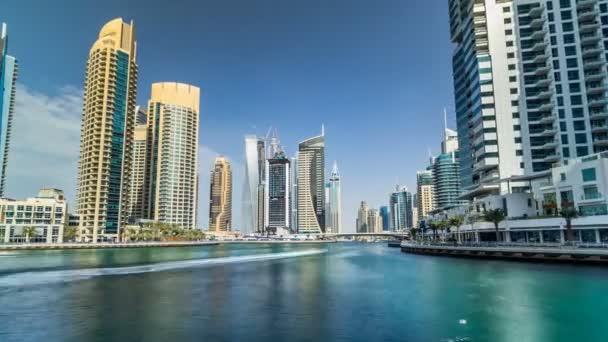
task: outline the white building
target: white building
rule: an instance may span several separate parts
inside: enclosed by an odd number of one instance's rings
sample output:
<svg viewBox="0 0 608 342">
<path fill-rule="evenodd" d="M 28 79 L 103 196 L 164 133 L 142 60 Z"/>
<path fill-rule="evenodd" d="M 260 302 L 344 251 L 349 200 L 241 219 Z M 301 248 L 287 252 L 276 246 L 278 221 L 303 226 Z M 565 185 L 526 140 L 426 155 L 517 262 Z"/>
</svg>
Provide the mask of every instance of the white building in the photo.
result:
<svg viewBox="0 0 608 342">
<path fill-rule="evenodd" d="M 38 242 L 43 243 L 52 243 L 63 242 L 63 235 L 64 229 L 68 222 L 68 218 L 67 203 L 61 190 L 55 189 L 41 189 L 37 197 L 29 198 L 22 200 L 17 200 L 6 198 L 0 198 L 0 243 Z M 36 233 L 31 236 L 27 236 L 24 228 L 31 227 L 35 228 Z"/>
<path fill-rule="evenodd" d="M 341 179 L 337 164 L 338 163 L 334 162 L 332 172 L 330 176 L 326 194 L 327 200 L 327 205 L 326 216 L 327 220 L 326 225 L 327 232 L 332 233 L 339 233 L 342 231 L 341 212 Z"/>
</svg>

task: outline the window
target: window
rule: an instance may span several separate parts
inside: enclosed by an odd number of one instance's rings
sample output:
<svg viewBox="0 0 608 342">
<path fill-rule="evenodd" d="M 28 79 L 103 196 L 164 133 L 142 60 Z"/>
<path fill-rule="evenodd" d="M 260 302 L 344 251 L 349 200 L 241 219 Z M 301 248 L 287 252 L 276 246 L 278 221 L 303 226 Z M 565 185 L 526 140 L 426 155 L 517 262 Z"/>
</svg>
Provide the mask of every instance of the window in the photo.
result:
<svg viewBox="0 0 608 342">
<path fill-rule="evenodd" d="M 562 24 L 562 31 L 565 32 L 572 32 L 573 30 L 573 26 L 572 22 L 566 22 Z"/>
<path fill-rule="evenodd" d="M 564 119 L 565 117 L 565 111 L 564 109 L 560 109 L 559 108 L 558 113 L 560 119 Z"/>
<path fill-rule="evenodd" d="M 503 12 L 505 13 L 509 13 L 510 11 L 510 7 L 503 7 Z"/>
<path fill-rule="evenodd" d="M 563 35 L 564 43 L 567 44 L 574 43 L 574 34 L 565 34 Z"/>
<path fill-rule="evenodd" d="M 520 137 L 515 137 L 514 140 L 515 143 L 520 143 L 522 142 L 522 138 Z"/>
<path fill-rule="evenodd" d="M 515 56 L 516 55 L 512 52 L 508 52 L 510 53 L 507 53 L 507 58 L 514 58 Z"/>
<path fill-rule="evenodd" d="M 559 123 L 560 127 L 560 131 L 564 132 L 568 130 L 567 129 L 566 122 L 562 121 Z"/>
<path fill-rule="evenodd" d="M 518 92 L 517 93 L 517 88 L 511 88 L 510 90 L 510 94 L 517 94 Z"/>
<path fill-rule="evenodd" d="M 515 82 L 517 81 L 517 77 L 515 76 L 509 76 L 509 81 L 511 82 Z"/>
<path fill-rule="evenodd" d="M 569 71 L 568 72 L 568 80 L 577 80 L 579 79 L 579 75 L 578 70 L 571 70 Z"/>
<path fill-rule="evenodd" d="M 516 156 L 522 156 L 523 154 L 523 150 L 516 150 Z"/>
<path fill-rule="evenodd" d="M 504 21 L 505 24 L 510 24 L 512 22 L 511 18 L 505 18 Z"/>
<path fill-rule="evenodd" d="M 576 149 L 578 158 L 579 157 L 582 157 L 588 155 L 588 150 L 587 146 L 578 146 Z"/>
<path fill-rule="evenodd" d="M 572 108 L 572 116 L 575 118 L 583 117 L 584 115 L 583 109 L 579 107 L 575 108 Z"/>
<path fill-rule="evenodd" d="M 568 58 L 566 61 L 567 67 L 570 68 L 576 68 L 578 66 L 576 58 Z"/>
<path fill-rule="evenodd" d="M 562 149 L 563 158 L 569 158 L 570 156 L 570 152 L 568 148 L 566 147 Z"/>
<path fill-rule="evenodd" d="M 596 181 L 596 170 L 597 169 L 593 168 L 582 169 L 582 176 L 583 182 L 587 182 Z"/>
<path fill-rule="evenodd" d="M 576 120 L 578 121 L 574 121 L 574 130 L 577 131 L 584 131 L 585 129 L 585 121 L 581 120 Z"/>
<path fill-rule="evenodd" d="M 518 112 L 514 112 L 513 114 L 512 112 L 512 117 L 515 118 L 520 118 L 520 113 Z"/>
<path fill-rule="evenodd" d="M 581 95 L 574 95 L 576 96 L 571 96 L 570 103 L 571 101 L 571 105 L 581 105 L 582 103 L 582 99 Z"/>
<path fill-rule="evenodd" d="M 564 173 L 560 173 L 560 181 L 564 182 L 565 180 L 566 182 L 566 174 Z"/>
<path fill-rule="evenodd" d="M 555 69 L 559 69 L 559 60 L 555 59 L 557 60 L 553 60 L 553 68 Z"/>
<path fill-rule="evenodd" d="M 572 19 L 572 12 L 569 10 L 564 10 L 566 11 L 561 11 L 561 16 L 562 20 L 567 20 Z"/>
<path fill-rule="evenodd" d="M 562 85 L 560 84 L 558 84 L 554 87 L 556 87 L 556 93 L 558 94 L 562 94 Z"/>
<path fill-rule="evenodd" d="M 580 83 L 576 82 L 574 83 L 569 83 L 569 88 L 570 92 L 574 93 L 581 92 Z"/>
<path fill-rule="evenodd" d="M 566 46 L 564 50 L 565 50 L 566 57 L 567 56 L 571 56 L 576 55 L 576 47 L 574 46 Z"/>
<path fill-rule="evenodd" d="M 514 41 L 507 41 L 506 44 L 507 47 L 512 47 L 514 45 L 513 42 Z"/>
<path fill-rule="evenodd" d="M 563 145 L 567 145 L 568 143 L 568 135 L 566 134 L 562 134 L 561 137 L 561 142 Z"/>
<path fill-rule="evenodd" d="M 512 30 L 511 29 L 507 29 L 506 31 L 505 29 L 505 35 L 512 35 Z"/>
<path fill-rule="evenodd" d="M 583 144 L 587 143 L 587 137 L 586 133 L 579 133 L 575 134 L 575 142 L 578 144 Z"/>
<path fill-rule="evenodd" d="M 508 66 L 508 70 L 515 70 L 516 66 L 513 64 L 509 64 Z"/>
</svg>

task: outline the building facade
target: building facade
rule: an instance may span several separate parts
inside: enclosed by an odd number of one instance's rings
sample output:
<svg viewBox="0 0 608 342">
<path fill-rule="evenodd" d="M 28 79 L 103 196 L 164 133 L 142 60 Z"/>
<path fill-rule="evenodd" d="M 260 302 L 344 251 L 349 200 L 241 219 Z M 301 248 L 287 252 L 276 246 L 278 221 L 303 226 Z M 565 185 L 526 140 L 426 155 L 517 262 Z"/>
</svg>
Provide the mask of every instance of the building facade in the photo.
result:
<svg viewBox="0 0 608 342">
<path fill-rule="evenodd" d="M 263 233 L 265 228 L 265 207 L 264 209 L 265 201 L 265 187 L 266 161 L 265 140 L 254 135 L 247 135 L 245 138 L 246 173 L 245 186 L 243 194 L 243 226 L 241 227 L 243 234 L 248 235 L 254 233 Z"/>
<path fill-rule="evenodd" d="M 284 153 L 278 150 L 271 159 L 267 159 L 265 168 L 266 172 L 266 180 L 265 213 L 266 230 L 270 229 L 275 232 L 279 228 L 290 229 L 291 221 L 291 169 L 290 160 L 286 157 Z"/>
<path fill-rule="evenodd" d="M 378 233 L 382 232 L 382 218 L 379 213 L 378 209 L 371 209 L 368 211 L 367 224 L 367 232 L 370 233 Z"/>
<path fill-rule="evenodd" d="M 149 215 L 146 210 L 147 206 L 146 201 L 145 203 L 147 189 L 146 185 L 147 173 L 148 141 L 147 137 L 148 129 L 147 125 L 145 123 L 135 125 L 132 152 L 133 153 L 132 160 L 131 183 L 129 207 L 129 221 L 132 222 L 139 219 L 148 219 Z"/>
<path fill-rule="evenodd" d="M 208 230 L 211 232 L 228 232 L 232 230 L 232 173 L 229 161 L 225 158 L 220 156 L 216 158 L 214 167 L 211 173 L 210 181 L 209 224 Z"/>
<path fill-rule="evenodd" d="M 148 105 L 147 131 L 148 149 L 146 186 L 148 194 L 145 199 L 147 203 L 148 217 L 160 222 L 175 224 L 188 229 L 196 229 L 198 180 L 198 146 L 199 124 L 200 89 L 192 85 L 170 82 L 152 84 L 151 95 Z"/>
<path fill-rule="evenodd" d="M 366 202 L 362 201 L 359 208 L 357 213 L 356 226 L 356 232 L 359 233 L 367 233 L 368 231 L 368 226 L 369 208 Z"/>
<path fill-rule="evenodd" d="M 341 215 L 342 211 L 341 204 L 341 179 L 337 164 L 335 161 L 333 167 L 327 187 L 327 203 L 326 218 L 327 216 L 326 225 L 326 231 L 330 233 L 342 233 L 342 228 Z"/>
<path fill-rule="evenodd" d="M 381 206 L 379 209 L 379 213 L 381 217 L 382 221 L 382 230 L 386 232 L 391 230 L 390 223 L 390 214 L 389 207 L 387 206 Z"/>
<path fill-rule="evenodd" d="M 431 170 L 427 170 L 423 171 L 417 171 L 417 203 L 418 219 L 424 219 L 428 214 L 430 212 L 434 210 L 434 203 L 433 178 Z"/>
<path fill-rule="evenodd" d="M 15 107 L 16 85 L 18 74 L 18 64 L 16 58 L 7 54 L 8 48 L 8 37 L 6 24 L 2 24 L 0 32 L 0 160 L 0 197 L 5 195 L 7 168 L 8 164 L 14 111 Z"/>
<path fill-rule="evenodd" d="M 299 144 L 297 168 L 298 166 L 298 232 L 304 234 L 325 232 L 325 176 L 324 178 L 325 141 L 324 130 L 322 130 L 322 134 L 304 141 Z"/>
<path fill-rule="evenodd" d="M 401 187 L 397 185 L 395 191 L 391 194 L 389 199 L 391 216 L 391 225 L 393 231 L 401 231 L 413 228 L 413 202 L 412 194 L 408 191 L 406 187 Z"/>
<path fill-rule="evenodd" d="M 133 23 L 127 24 L 119 17 L 105 24 L 99 33 L 99 37 L 90 50 L 86 68 L 83 118 L 81 132 L 78 183 L 78 213 L 81 217 L 79 233 L 81 240 L 89 241 L 116 240 L 120 239 L 120 229 L 128 223 L 133 131 L 134 127 L 137 75 L 135 31 Z"/>
<path fill-rule="evenodd" d="M 63 242 L 63 232 L 68 223 L 68 207 L 62 191 L 57 189 L 41 189 L 37 197 L 29 198 L 22 200 L 17 200 L 6 198 L 0 198 L 0 243 L 18 243 L 22 242 L 39 243 L 59 243 Z M 28 228 L 32 227 L 34 231 L 28 235 Z"/>
<path fill-rule="evenodd" d="M 433 158 L 433 162 L 431 166 L 433 186 L 433 208 L 439 210 L 465 203 L 458 198 L 461 194 L 460 181 L 460 167 L 458 159 L 458 151 L 453 151 L 449 153 L 445 153 Z"/>
<path fill-rule="evenodd" d="M 506 183 L 495 183 L 496 180 L 523 174 L 523 157 L 521 153 L 521 142 L 522 136 L 518 97 L 520 90 L 517 77 L 519 65 L 516 55 L 516 44 L 509 36 L 513 29 L 512 1 L 483 0 L 479 1 L 467 0 L 449 0 L 449 10 L 451 39 L 455 46 L 452 57 L 458 138 L 459 146 L 460 182 L 464 195 L 471 197 L 481 196 L 488 193 L 500 193 L 508 191 Z"/>
</svg>

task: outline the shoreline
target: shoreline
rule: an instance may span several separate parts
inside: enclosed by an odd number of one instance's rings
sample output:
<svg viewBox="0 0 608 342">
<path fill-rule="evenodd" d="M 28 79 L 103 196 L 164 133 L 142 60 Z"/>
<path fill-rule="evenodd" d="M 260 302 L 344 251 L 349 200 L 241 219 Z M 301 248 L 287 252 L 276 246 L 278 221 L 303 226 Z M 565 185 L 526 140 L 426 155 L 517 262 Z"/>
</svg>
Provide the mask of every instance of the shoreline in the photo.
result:
<svg viewBox="0 0 608 342">
<path fill-rule="evenodd" d="M 208 246 L 214 246 L 224 244 L 317 244 L 336 243 L 336 240 L 316 240 L 314 241 L 205 241 L 183 242 L 179 241 L 173 242 L 147 242 L 125 243 L 46 243 L 24 244 L 0 245 L 0 251 L 37 250 L 61 250 L 84 249 L 101 249 L 124 248 L 141 248 L 164 247 L 185 247 Z"/>
<path fill-rule="evenodd" d="M 594 249 L 554 248 L 539 247 L 535 248 L 525 247 L 476 247 L 442 246 L 420 245 L 401 243 L 401 252 L 412 254 L 462 258 L 489 259 L 493 259 L 526 262 L 541 262 L 602 265 L 608 264 L 608 250 Z"/>
</svg>

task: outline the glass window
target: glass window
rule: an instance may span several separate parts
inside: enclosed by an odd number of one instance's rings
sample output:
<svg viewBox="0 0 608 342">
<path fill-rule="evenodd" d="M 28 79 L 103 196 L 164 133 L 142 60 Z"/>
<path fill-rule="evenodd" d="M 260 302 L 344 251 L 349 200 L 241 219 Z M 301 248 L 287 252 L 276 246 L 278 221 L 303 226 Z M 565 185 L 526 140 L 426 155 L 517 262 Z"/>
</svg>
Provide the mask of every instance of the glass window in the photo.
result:
<svg viewBox="0 0 608 342">
<path fill-rule="evenodd" d="M 593 168 L 582 169 L 582 177 L 584 182 L 586 182 L 595 181 L 596 179 L 596 170 L 597 169 Z"/>
<path fill-rule="evenodd" d="M 579 133 L 575 134 L 575 142 L 578 144 L 582 144 L 587 143 L 587 137 L 586 133 Z"/>
</svg>

